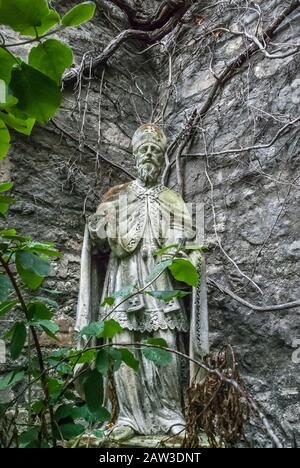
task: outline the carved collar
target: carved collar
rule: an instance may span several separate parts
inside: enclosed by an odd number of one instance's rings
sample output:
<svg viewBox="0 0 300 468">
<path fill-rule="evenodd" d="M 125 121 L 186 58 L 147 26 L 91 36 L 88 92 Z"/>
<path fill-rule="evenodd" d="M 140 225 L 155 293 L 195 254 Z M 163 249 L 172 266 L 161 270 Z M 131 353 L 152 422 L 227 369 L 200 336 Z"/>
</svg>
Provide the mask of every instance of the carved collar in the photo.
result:
<svg viewBox="0 0 300 468">
<path fill-rule="evenodd" d="M 142 198 L 148 195 L 153 196 L 151 197 L 156 197 L 165 187 L 161 184 L 151 187 L 145 187 L 139 184 L 138 180 L 134 180 L 131 185 L 132 188 L 137 195 L 138 197 L 142 197 Z"/>
</svg>

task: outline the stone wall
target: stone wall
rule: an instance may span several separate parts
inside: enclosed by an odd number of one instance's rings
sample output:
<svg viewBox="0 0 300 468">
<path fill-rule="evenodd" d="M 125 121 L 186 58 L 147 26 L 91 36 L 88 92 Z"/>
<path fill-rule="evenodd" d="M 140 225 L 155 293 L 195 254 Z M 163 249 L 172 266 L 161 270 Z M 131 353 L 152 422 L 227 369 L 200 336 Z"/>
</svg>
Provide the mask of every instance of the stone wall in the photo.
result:
<svg viewBox="0 0 300 468">
<path fill-rule="evenodd" d="M 250 43 L 247 37 L 222 31 L 218 28 L 250 32 L 265 29 L 291 1 L 257 0 L 255 5 L 241 0 L 218 2 L 197 2 L 181 24 L 157 46 L 151 48 L 145 43 L 133 40 L 124 43 L 91 80 L 82 80 L 75 89 L 67 87 L 62 108 L 54 120 L 45 127 L 37 126 L 30 138 L 14 135 L 9 156 L 1 166 L 1 178 L 13 180 L 17 203 L 12 207 L 9 222 L 21 232 L 31 234 L 37 239 L 56 242 L 64 257 L 53 265 L 53 273 L 44 286 L 61 291 L 59 317 L 62 321 L 74 317 L 77 297 L 81 246 L 85 215 L 94 211 L 104 191 L 116 184 L 130 179 L 123 169 L 135 175 L 130 149 L 130 139 L 138 124 L 159 119 L 171 142 L 179 135 L 192 111 L 204 104 L 218 75 Z M 205 243 L 210 246 L 207 256 L 208 276 L 253 304 L 264 306 L 294 301 L 300 297 L 299 182 L 299 168 L 297 124 L 288 124 L 296 119 L 300 100 L 297 70 L 299 55 L 289 55 L 282 58 L 269 58 L 259 51 L 246 61 L 225 84 L 197 126 L 194 137 L 183 152 L 201 155 L 182 157 L 185 199 L 205 206 Z M 234 348 L 245 380 L 284 442 L 290 447 L 294 438 L 300 442 L 299 363 L 292 361 L 293 346 L 299 335 L 299 308 L 260 312 L 248 308 L 212 287 L 209 291 L 210 335 L 212 348 L 219 348 L 229 342 Z M 93 22 L 60 34 L 74 49 L 76 64 L 80 64 L 85 54 L 85 63 L 100 52 L 118 32 L 128 27 L 125 16 L 108 2 L 98 1 L 99 8 Z M 282 43 L 296 43 L 299 7 L 280 24 L 267 50 L 285 56 L 288 49 L 282 49 Z M 250 427 L 249 436 L 254 446 L 271 445 L 266 435 Z M 78 2 L 70 0 L 50 2 L 61 12 Z M 177 180 L 174 164 L 167 184 L 176 190 Z M 158 1 L 150 2 L 136 2 L 149 9 L 156 7 Z M 23 54 L 27 51 L 22 47 L 18 53 Z M 241 148 L 263 146 L 250 150 Z"/>
</svg>

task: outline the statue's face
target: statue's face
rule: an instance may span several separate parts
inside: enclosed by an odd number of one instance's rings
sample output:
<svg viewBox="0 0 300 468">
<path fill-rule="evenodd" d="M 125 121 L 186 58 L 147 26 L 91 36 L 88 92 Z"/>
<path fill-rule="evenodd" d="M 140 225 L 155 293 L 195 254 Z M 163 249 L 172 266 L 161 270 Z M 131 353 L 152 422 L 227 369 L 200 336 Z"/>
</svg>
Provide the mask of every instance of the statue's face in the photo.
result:
<svg viewBox="0 0 300 468">
<path fill-rule="evenodd" d="M 136 159 L 136 163 L 138 174 L 139 179 L 143 181 L 147 185 L 152 185 L 157 182 L 159 176 L 164 162 L 164 153 L 159 146 L 152 142 L 142 144 L 134 153 Z"/>
</svg>

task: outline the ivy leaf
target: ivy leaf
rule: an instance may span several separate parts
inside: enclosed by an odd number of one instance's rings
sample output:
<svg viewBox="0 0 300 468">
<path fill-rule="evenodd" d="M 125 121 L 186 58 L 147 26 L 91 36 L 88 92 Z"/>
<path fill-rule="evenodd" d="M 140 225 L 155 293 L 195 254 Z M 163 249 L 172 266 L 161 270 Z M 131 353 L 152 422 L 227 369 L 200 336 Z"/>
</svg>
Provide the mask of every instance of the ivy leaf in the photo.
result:
<svg viewBox="0 0 300 468">
<path fill-rule="evenodd" d="M 79 337 L 83 336 L 87 336 L 98 337 L 102 332 L 104 327 L 103 322 L 90 322 L 87 326 L 83 327 L 78 334 Z"/>
<path fill-rule="evenodd" d="M 132 287 L 134 286 L 126 286 L 113 293 L 112 296 L 109 296 L 104 299 L 100 306 L 102 307 L 106 305 L 113 305 L 114 303 L 117 298 L 124 298 L 132 294 L 134 288 Z"/>
<path fill-rule="evenodd" d="M 0 193 L 2 193 L 8 191 L 13 187 L 13 183 L 11 182 L 5 182 L 0 184 Z M 0 231 L 3 232 L 5 231 Z"/>
<path fill-rule="evenodd" d="M 146 348 L 142 349 L 142 352 L 146 359 L 147 359 L 153 362 L 158 366 L 165 366 L 169 365 L 172 361 L 172 357 L 171 353 L 163 349 L 153 348 Z"/>
<path fill-rule="evenodd" d="M 62 24 L 66 27 L 77 26 L 86 22 L 93 18 L 96 6 L 94 2 L 86 1 L 88 2 L 83 2 L 78 5 L 74 6 L 62 19 Z"/>
<path fill-rule="evenodd" d="M 66 68 L 69 68 L 73 62 L 73 54 L 71 48 L 56 39 L 49 39 L 41 43 L 36 47 L 32 48 L 29 54 L 29 59 L 28 61 L 29 65 L 33 67 L 53 80 L 59 85 L 61 84 L 62 75 Z"/>
<path fill-rule="evenodd" d="M 6 300 L 12 289 L 12 286 L 10 281 L 6 276 L 2 275 L 0 275 L 0 303 Z M 1 303 L 0 305 L 0 310 L 1 308 Z M 0 314 L 1 316 L 1 312 Z"/>
<path fill-rule="evenodd" d="M 165 340 L 161 338 L 150 338 L 144 341 L 145 344 L 150 344 L 155 346 L 159 346 L 163 349 L 155 348 L 148 347 L 142 349 L 142 352 L 146 359 L 150 360 L 159 366 L 165 366 L 169 365 L 172 361 L 172 357 L 173 358 L 171 353 L 162 348 L 167 347 L 167 344 Z"/>
<path fill-rule="evenodd" d="M 59 341 L 57 337 L 54 335 L 58 332 L 59 328 L 58 326 L 55 322 L 48 320 L 38 320 L 33 323 L 41 327 L 47 335 L 48 336 L 53 339 L 57 341 Z"/>
<path fill-rule="evenodd" d="M 126 365 L 135 370 L 138 370 L 139 366 L 139 362 L 135 357 L 132 352 L 131 352 L 126 348 L 118 348 L 118 352 L 119 350 L 121 352 L 123 363 L 124 361 Z"/>
<path fill-rule="evenodd" d="M 168 345 L 166 341 L 162 338 L 149 338 L 143 341 L 145 342 L 143 343 L 147 344 L 151 344 L 157 346 L 163 347 L 167 347 Z"/>
<path fill-rule="evenodd" d="M 14 326 L 12 332 L 12 337 L 10 345 L 10 351 L 12 359 L 17 359 L 20 355 L 24 346 L 26 340 L 27 332 L 26 327 L 24 322 L 17 322 Z"/>
<path fill-rule="evenodd" d="M 14 64 L 16 64 L 16 61 L 11 54 L 4 49 L 0 47 L 0 80 L 3 80 L 7 85 L 10 81 L 12 68 L 13 68 Z"/>
<path fill-rule="evenodd" d="M 86 402 L 88 408 L 91 413 L 96 413 L 102 406 L 104 396 L 103 385 L 103 378 L 101 373 L 99 373 L 97 369 L 93 369 L 88 372 L 87 376 L 84 380 L 83 385 Z"/>
<path fill-rule="evenodd" d="M 119 323 L 112 319 L 101 322 L 91 322 L 86 326 L 79 332 L 78 336 L 91 336 L 99 338 L 112 338 L 118 333 L 122 331 L 123 329 Z"/>
<path fill-rule="evenodd" d="M 8 151 L 10 142 L 10 135 L 8 130 L 5 124 L 1 119 L 0 122 L 0 161 L 4 158 Z M 1 203 L 1 199 L 0 201 Z"/>
<path fill-rule="evenodd" d="M 179 290 L 173 290 L 169 291 L 145 291 L 145 293 L 151 296 L 160 300 L 162 300 L 167 303 L 174 299 L 175 298 L 182 298 L 190 294 L 190 292 L 187 292 Z"/>
<path fill-rule="evenodd" d="M 103 375 L 106 375 L 109 369 L 110 361 L 110 357 L 108 352 L 107 349 L 100 349 L 97 353 L 95 365 L 96 365 L 96 369 Z"/>
<path fill-rule="evenodd" d="M 197 287 L 199 280 L 199 275 L 195 267 L 190 260 L 178 258 L 175 258 L 169 266 L 172 276 L 177 280 L 185 283 L 191 286 Z"/>
<path fill-rule="evenodd" d="M 13 69 L 12 74 L 11 82 L 10 84 L 14 94 L 18 99 L 18 108 L 37 120 L 38 122 L 46 124 L 55 113 L 61 104 L 62 96 L 60 89 L 54 81 L 39 71 L 23 62 L 19 67 Z"/>
<path fill-rule="evenodd" d="M 41 302 L 30 302 L 27 308 L 29 313 L 29 316 L 30 320 L 38 321 L 39 320 L 49 320 L 52 318 L 53 314 L 49 308 L 43 303 Z"/>
<path fill-rule="evenodd" d="M 111 339 L 109 338 L 112 338 L 118 333 L 124 330 L 123 329 L 123 328 L 119 323 L 112 319 L 108 320 L 106 320 L 102 323 L 104 324 L 103 329 L 99 337 Z"/>
<path fill-rule="evenodd" d="M 79 424 L 75 424 L 69 423 L 68 424 L 64 424 L 59 426 L 60 433 L 61 433 L 64 439 L 68 440 L 77 437 L 83 433 L 84 433 L 85 429 L 83 425 Z"/>
<path fill-rule="evenodd" d="M 18 300 L 11 300 L 13 301 L 8 301 L 0 303 L 0 316 L 4 315 L 8 312 L 17 304 L 18 304 Z"/>
<path fill-rule="evenodd" d="M 29 35 L 36 36 L 36 30 L 39 35 L 44 33 L 60 20 L 60 16 L 53 10 L 49 9 L 47 0 L 2 0 L 0 3 L 0 23 L 9 26 L 14 30 L 24 35 Z"/>
<path fill-rule="evenodd" d="M 27 286 L 31 289 L 35 290 L 42 282 L 44 278 L 49 274 L 50 270 L 50 265 L 48 259 L 43 258 L 34 253 L 30 252 L 22 251 L 16 251 L 16 267 L 18 272 L 25 284 Z"/>
<path fill-rule="evenodd" d="M 19 447 L 21 448 L 25 448 L 31 446 L 32 446 L 33 443 L 37 443 L 38 441 L 38 434 L 39 434 L 37 426 L 24 432 L 19 435 Z"/>
<path fill-rule="evenodd" d="M 20 133 L 27 135 L 30 135 L 32 131 L 33 127 L 35 123 L 35 119 L 34 118 L 30 118 L 22 119 L 17 117 L 11 113 L 8 113 L 0 112 L 0 119 L 8 126 L 14 129 Z"/>
<path fill-rule="evenodd" d="M 24 376 L 24 372 L 22 371 L 12 371 L 8 373 L 0 376 L 0 390 L 7 389 L 5 388 L 11 387 L 17 383 L 23 380 Z"/>
</svg>

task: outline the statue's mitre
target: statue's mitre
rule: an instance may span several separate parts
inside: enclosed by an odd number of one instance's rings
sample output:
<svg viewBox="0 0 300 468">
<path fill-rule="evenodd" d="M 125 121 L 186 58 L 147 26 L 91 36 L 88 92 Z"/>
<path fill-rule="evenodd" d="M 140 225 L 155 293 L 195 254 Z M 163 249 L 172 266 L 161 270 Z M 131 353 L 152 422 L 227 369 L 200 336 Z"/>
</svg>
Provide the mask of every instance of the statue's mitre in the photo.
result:
<svg viewBox="0 0 300 468">
<path fill-rule="evenodd" d="M 161 128 L 155 125 L 151 124 L 145 124 L 138 128 L 134 134 L 132 140 L 132 145 L 134 151 L 138 149 L 142 144 L 147 143 L 154 143 L 160 147 L 164 151 L 166 150 L 167 140 L 165 135 Z"/>
</svg>

